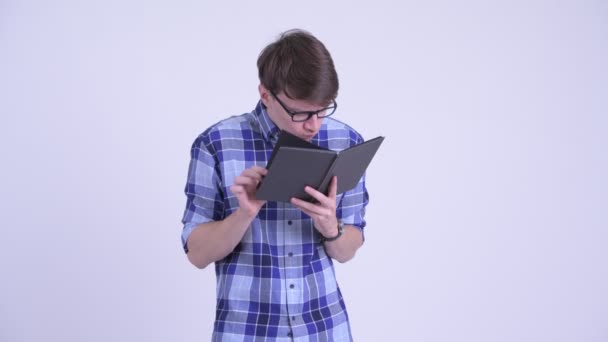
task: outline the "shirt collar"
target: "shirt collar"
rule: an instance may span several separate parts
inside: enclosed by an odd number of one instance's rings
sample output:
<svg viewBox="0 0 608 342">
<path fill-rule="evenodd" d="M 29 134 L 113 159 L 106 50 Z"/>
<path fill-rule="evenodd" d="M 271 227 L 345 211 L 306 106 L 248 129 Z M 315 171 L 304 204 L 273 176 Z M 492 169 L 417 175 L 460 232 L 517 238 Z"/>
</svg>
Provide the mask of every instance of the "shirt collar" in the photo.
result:
<svg viewBox="0 0 608 342">
<path fill-rule="evenodd" d="M 278 134 L 280 130 L 271 119 L 268 114 L 264 105 L 261 100 L 257 104 L 253 112 L 254 117 L 257 119 L 262 134 L 266 140 L 271 142 L 276 143 L 278 139 Z"/>
</svg>

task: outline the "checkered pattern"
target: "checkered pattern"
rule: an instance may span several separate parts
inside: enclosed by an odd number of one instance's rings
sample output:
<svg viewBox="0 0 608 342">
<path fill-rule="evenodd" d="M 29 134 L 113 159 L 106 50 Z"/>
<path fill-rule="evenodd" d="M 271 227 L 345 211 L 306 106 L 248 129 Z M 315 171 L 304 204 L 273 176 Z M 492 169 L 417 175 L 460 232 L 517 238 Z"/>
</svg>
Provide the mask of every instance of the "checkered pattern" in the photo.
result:
<svg viewBox="0 0 608 342">
<path fill-rule="evenodd" d="M 332 261 L 319 241 L 320 235 L 314 228 L 310 217 L 288 203 L 267 202 L 232 253 L 215 263 L 217 279 L 217 304 L 213 341 L 351 341 L 349 322 L 343 299 L 336 280 Z M 238 202 L 229 189 L 235 177 L 245 169 L 257 165 L 265 167 L 278 137 L 278 129 L 271 121 L 260 101 L 253 112 L 226 119 L 209 128 L 196 139 L 191 150 L 191 160 L 186 188 L 187 203 L 183 218 L 182 242 L 186 253 L 188 236 L 198 224 L 223 219 L 238 208 Z M 365 225 L 364 214 L 368 198 L 364 177 L 355 188 L 338 196 L 337 216 L 345 223 L 364 229 Z M 362 137 L 350 127 L 332 118 L 325 118 L 319 132 L 312 142 L 320 146 L 338 151 L 362 142 Z"/>
</svg>

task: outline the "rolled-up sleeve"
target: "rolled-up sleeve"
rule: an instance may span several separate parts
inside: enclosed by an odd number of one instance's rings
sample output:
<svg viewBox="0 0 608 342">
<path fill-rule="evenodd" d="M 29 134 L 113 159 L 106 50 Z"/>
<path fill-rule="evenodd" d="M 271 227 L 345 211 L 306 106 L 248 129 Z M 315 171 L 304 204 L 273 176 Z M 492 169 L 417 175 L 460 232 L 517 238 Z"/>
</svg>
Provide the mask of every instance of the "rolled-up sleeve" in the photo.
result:
<svg viewBox="0 0 608 342">
<path fill-rule="evenodd" d="M 181 236 L 182 245 L 187 254 L 187 242 L 190 235 L 197 225 L 213 221 L 221 220 L 224 214 L 223 199 L 218 172 L 218 163 L 216 159 L 210 151 L 212 147 L 207 139 L 202 135 L 196 139 L 191 148 L 191 160 L 189 165 L 187 181 L 185 188 L 185 194 L 187 198 L 186 206 L 182 220 L 183 228 Z"/>
<path fill-rule="evenodd" d="M 365 209 L 369 201 L 369 195 L 365 183 L 365 173 L 353 189 L 352 189 L 343 193 L 340 198 L 337 209 L 337 217 L 345 224 L 354 226 L 363 232 L 366 225 L 365 216 Z M 358 134 L 351 132 L 351 146 L 359 144 L 363 142 L 363 138 Z"/>
<path fill-rule="evenodd" d="M 366 225 L 365 217 L 365 208 L 369 201 L 369 196 L 365 186 L 365 177 L 364 175 L 355 188 L 344 193 L 341 197 L 337 210 L 337 217 L 341 219 L 344 224 L 352 225 L 358 228 L 363 232 Z"/>
</svg>

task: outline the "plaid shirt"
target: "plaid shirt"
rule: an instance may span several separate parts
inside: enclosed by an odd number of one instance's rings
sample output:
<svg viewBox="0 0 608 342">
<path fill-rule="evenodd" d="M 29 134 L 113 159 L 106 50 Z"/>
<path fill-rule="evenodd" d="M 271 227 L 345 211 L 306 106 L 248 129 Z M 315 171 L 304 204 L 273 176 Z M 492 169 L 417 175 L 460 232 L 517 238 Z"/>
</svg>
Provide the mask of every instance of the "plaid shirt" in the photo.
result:
<svg viewBox="0 0 608 342">
<path fill-rule="evenodd" d="M 241 241 L 229 255 L 215 263 L 217 282 L 217 302 L 213 341 L 352 341 L 346 308 L 336 280 L 332 260 L 327 254 L 310 217 L 289 203 L 267 202 L 250 225 Z M 238 208 L 238 201 L 229 190 L 235 177 L 245 169 L 257 165 L 265 167 L 278 137 L 279 130 L 269 117 L 260 101 L 253 112 L 231 117 L 212 126 L 199 136 L 193 144 L 186 188 L 187 203 L 183 218 L 182 244 L 187 253 L 187 239 L 194 228 L 201 223 L 222 220 Z M 338 195 L 337 217 L 347 224 L 355 226 L 363 231 L 365 225 L 364 214 L 368 196 L 363 178 L 354 189 Z M 326 118 L 312 142 L 320 146 L 338 151 L 362 142 L 362 137 L 350 127 L 332 118 Z"/>
</svg>

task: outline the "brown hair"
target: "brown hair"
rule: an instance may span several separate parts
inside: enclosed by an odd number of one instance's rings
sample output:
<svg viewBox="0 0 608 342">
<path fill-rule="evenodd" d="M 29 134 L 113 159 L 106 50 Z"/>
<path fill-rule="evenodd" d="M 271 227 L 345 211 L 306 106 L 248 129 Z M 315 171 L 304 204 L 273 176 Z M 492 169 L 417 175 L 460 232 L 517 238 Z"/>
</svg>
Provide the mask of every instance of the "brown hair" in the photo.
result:
<svg viewBox="0 0 608 342">
<path fill-rule="evenodd" d="M 316 104 L 326 105 L 337 97 L 339 85 L 338 78 L 331 56 L 325 45 L 307 31 L 296 29 L 283 32 L 277 41 L 265 47 L 259 55 L 257 62 L 259 78 L 262 85 L 276 94 L 283 92 L 289 97 L 293 99 L 309 101 Z"/>
</svg>

